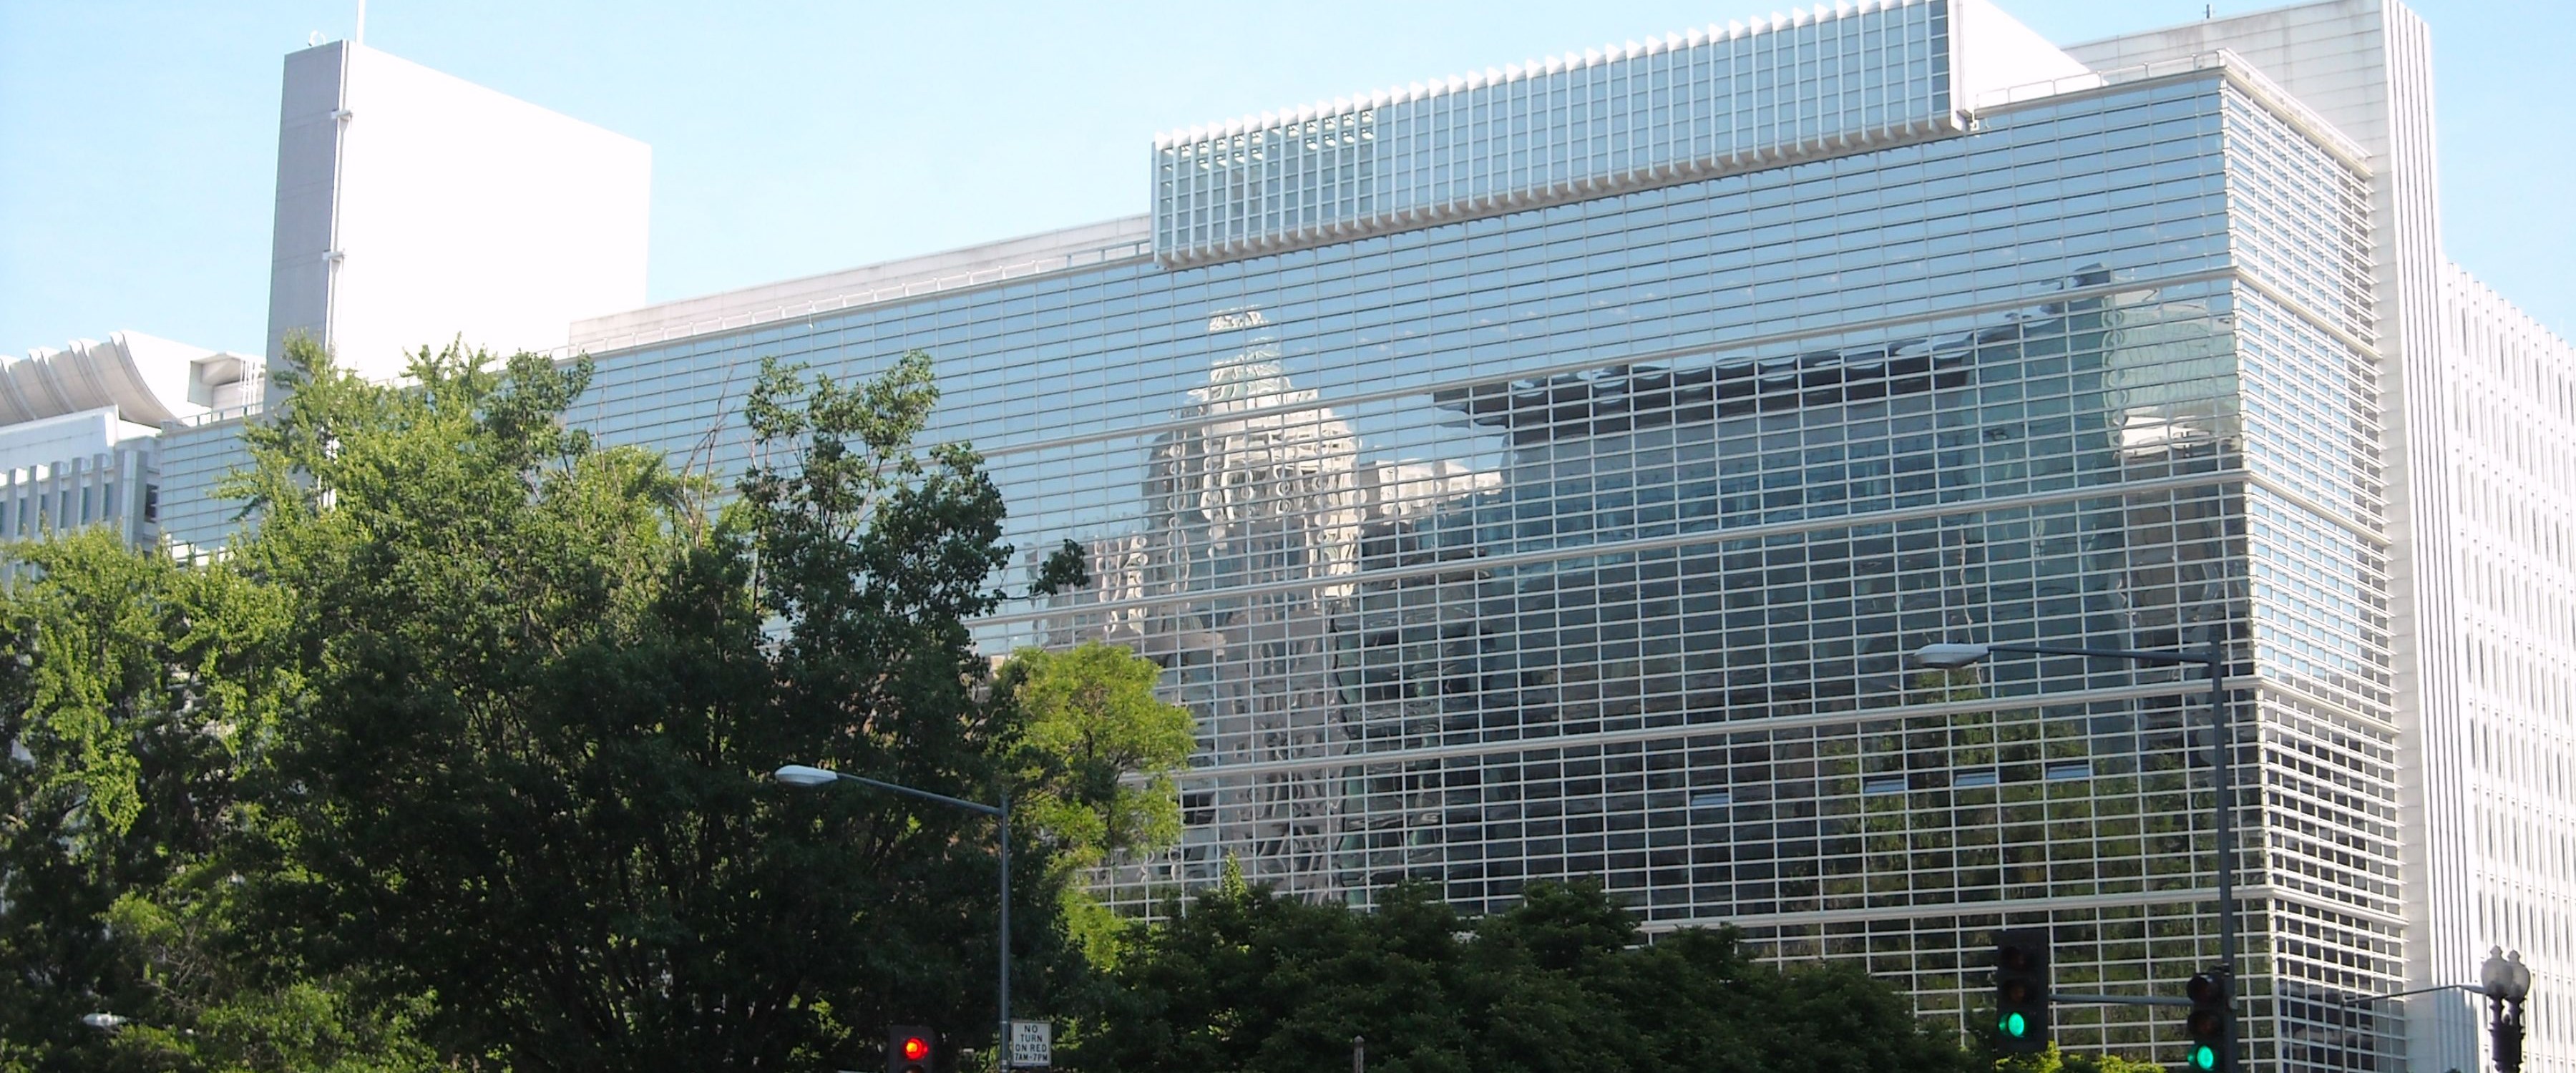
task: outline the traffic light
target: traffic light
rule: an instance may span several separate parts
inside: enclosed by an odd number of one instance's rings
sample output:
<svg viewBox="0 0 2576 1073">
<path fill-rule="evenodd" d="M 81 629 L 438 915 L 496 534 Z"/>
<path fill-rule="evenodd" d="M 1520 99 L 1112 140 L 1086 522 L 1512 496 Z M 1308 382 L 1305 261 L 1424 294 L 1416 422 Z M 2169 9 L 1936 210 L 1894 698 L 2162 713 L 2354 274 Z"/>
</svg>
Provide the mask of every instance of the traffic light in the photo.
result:
<svg viewBox="0 0 2576 1073">
<path fill-rule="evenodd" d="M 2232 1017 L 2230 976 L 2224 969 L 2198 973 L 2187 982 L 2186 994 L 2191 1004 L 2185 1027 L 2191 1042 L 2186 1057 L 2186 1068 L 2194 1073 L 2215 1073 L 2232 1065 L 2227 1059 L 2229 1053 L 2228 1028 Z"/>
<path fill-rule="evenodd" d="M 932 1029 L 920 1026 L 893 1026 L 889 1028 L 887 1050 L 887 1073 L 935 1073 L 937 1054 L 937 1035 Z"/>
<path fill-rule="evenodd" d="M 2046 929 L 2018 929 L 1997 933 L 1994 963 L 1994 980 L 1998 1027 L 2002 1049 L 2008 1053 L 2040 1053 L 2048 1048 L 2050 1032 L 2050 989 L 2049 934 Z"/>
</svg>

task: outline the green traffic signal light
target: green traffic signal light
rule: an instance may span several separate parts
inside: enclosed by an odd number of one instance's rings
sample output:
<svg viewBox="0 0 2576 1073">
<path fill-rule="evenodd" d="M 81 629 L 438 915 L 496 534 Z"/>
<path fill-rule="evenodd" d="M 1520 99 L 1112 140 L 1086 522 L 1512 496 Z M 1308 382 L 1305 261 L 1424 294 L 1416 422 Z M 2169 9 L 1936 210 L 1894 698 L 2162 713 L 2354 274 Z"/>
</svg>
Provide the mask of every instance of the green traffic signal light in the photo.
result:
<svg viewBox="0 0 2576 1073">
<path fill-rule="evenodd" d="M 2187 1068 L 2197 1073 L 2212 1073 L 2237 1065 L 2225 1055 L 2231 1041 L 2231 1017 L 2232 978 L 2224 968 L 2195 974 L 2184 987 L 2191 1009 L 2184 1025 L 2192 1045 L 2187 1052 Z"/>
<path fill-rule="evenodd" d="M 2046 928 L 2025 928 L 1995 932 L 1994 993 L 1997 1032 L 1996 1043 L 2005 1053 L 2018 1054 L 2042 1053 L 2048 1048 L 2051 1031 L 2050 1010 L 2050 935 Z"/>
</svg>

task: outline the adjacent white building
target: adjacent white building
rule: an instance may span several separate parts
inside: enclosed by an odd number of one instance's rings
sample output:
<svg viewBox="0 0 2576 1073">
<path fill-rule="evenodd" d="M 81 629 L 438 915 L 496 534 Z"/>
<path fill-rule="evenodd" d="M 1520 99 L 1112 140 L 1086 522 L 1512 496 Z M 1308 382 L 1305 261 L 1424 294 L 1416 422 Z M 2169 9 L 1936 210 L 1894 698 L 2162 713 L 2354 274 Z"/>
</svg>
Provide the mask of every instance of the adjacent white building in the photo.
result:
<svg viewBox="0 0 2576 1073">
<path fill-rule="evenodd" d="M 259 358 L 199 348 L 134 332 L 115 332 L 105 341 L 79 339 L 61 348 L 39 348 L 20 358 L 0 357 L 0 539 L 29 537 L 62 530 L 106 524 L 137 544 L 150 544 L 159 532 L 158 437 L 164 426 L 225 416 L 237 418 L 261 402 L 264 369 Z"/>
<path fill-rule="evenodd" d="M 276 360 L 291 332 L 323 340 L 343 365 L 373 379 L 399 376 L 409 353 L 455 341 L 501 354 L 563 348 L 571 322 L 644 305 L 649 212 L 650 148 L 643 143 L 361 45 L 343 40 L 308 48 L 285 58 L 267 354 Z"/>
<path fill-rule="evenodd" d="M 267 339 L 261 356 L 210 351 L 131 332 L 39 351 L 0 367 L 0 496 L 0 528 L 13 536 L 72 525 L 112 523 L 145 544 L 163 532 L 160 472 L 171 467 L 174 547 L 185 555 L 219 548 L 239 512 L 208 493 L 245 458 L 237 435 L 241 419 L 259 409 L 287 338 L 298 333 L 324 343 L 342 366 L 372 380 L 398 379 L 413 352 L 459 343 L 496 354 L 566 349 L 574 323 L 645 304 L 651 150 L 638 141 L 345 40 L 293 52 L 284 59 Z"/>
<path fill-rule="evenodd" d="M 2493 945 L 2522 951 L 2534 974 L 2527 1047 L 2536 1070 L 2576 1066 L 2576 760 L 2576 349 L 2451 263 L 2440 272 L 2438 409 L 2416 419 L 2438 424 L 2446 445 L 2448 555 L 2418 567 L 2452 591 L 2448 617 L 2422 633 L 2420 643 L 2448 651 L 2456 691 L 2448 711 L 2424 719 L 2415 747 L 2420 801 L 2409 829 L 2417 870 L 2409 877 L 2415 978 L 2438 982 L 2463 981 Z M 2417 1037 L 2432 1054 L 2471 1054 L 2484 1019 L 2472 1000 L 2426 1002 Z"/>
</svg>

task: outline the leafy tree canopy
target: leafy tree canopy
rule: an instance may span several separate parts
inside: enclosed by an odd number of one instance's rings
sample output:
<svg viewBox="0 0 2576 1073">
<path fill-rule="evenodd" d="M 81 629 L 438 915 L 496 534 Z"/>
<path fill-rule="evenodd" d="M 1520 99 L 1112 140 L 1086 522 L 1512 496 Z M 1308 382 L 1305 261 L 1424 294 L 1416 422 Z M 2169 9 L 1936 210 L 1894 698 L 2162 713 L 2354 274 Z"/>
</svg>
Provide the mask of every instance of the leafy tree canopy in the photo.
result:
<svg viewBox="0 0 2576 1073">
<path fill-rule="evenodd" d="M 1089 960 L 1104 965 L 1115 962 L 1125 924 L 1087 891 L 1091 872 L 1114 861 L 1166 848 L 1178 840 L 1182 825 L 1174 778 L 1195 745 L 1188 710 L 1160 701 L 1153 692 L 1162 668 L 1122 647 L 1092 641 L 1059 653 L 1031 648 L 1017 653 L 998 673 L 994 692 L 1014 709 L 1021 739 L 1015 752 L 1015 782 L 1025 788 L 1015 806 L 1054 850 L 1051 882 L 1070 931 Z"/>
<path fill-rule="evenodd" d="M 2153 1063 L 2136 1061 L 2112 1054 L 2093 1056 L 2065 1053 L 2053 1041 L 2046 1051 L 2033 1054 L 2018 1054 L 1999 1059 L 1994 1064 L 1998 1073 L 2164 1073 L 2165 1067 Z"/>
<path fill-rule="evenodd" d="M 1733 930 L 1683 930 L 1646 942 L 1633 920 L 1595 887 L 1539 885 L 1508 912 L 1464 920 L 1425 887 L 1406 885 L 1385 893 L 1374 913 L 1305 903 L 1237 882 L 1196 900 L 1166 923 L 1139 933 L 1071 1048 L 1077 1068 L 1125 1073 L 1267 1072 L 1347 1068 L 1354 1035 L 1364 1037 L 1371 1073 L 1599 1073 L 1677 1069 L 1786 1073 L 1862 1070 L 1965 1071 L 1983 1066 L 1948 1035 L 1915 1022 L 1905 996 L 1847 966 L 1774 969 L 1752 963 Z"/>
<path fill-rule="evenodd" d="M 983 817 L 847 787 L 790 789 L 765 778 L 781 762 L 811 762 L 986 801 L 1011 781 L 1040 803 L 1020 889 L 1045 892 L 1059 851 L 1087 860 L 1161 837 L 1154 811 L 1099 764 L 1169 754 L 1170 731 L 1127 703 L 1125 667 L 1107 706 L 996 703 L 963 621 L 995 606 L 1003 502 L 967 447 L 915 447 L 938 396 L 926 354 L 852 385 L 769 364 L 743 409 L 761 459 L 731 497 L 641 449 L 601 447 L 565 419 L 591 377 L 589 363 L 422 350 L 402 387 L 362 382 L 301 341 L 290 348 L 289 396 L 246 433 L 254 464 L 233 482 L 255 526 L 222 563 L 186 567 L 89 533 L 19 547 L 20 582 L 0 597 L 0 735 L 16 744 L 0 775 L 0 1062 L 11 1068 L 271 1069 L 856 1067 L 872 1063 L 884 1022 L 935 1023 L 970 1042 L 991 1019 L 994 834 Z M 1048 898 L 1014 907 L 1016 954 L 1039 984 L 1078 967 Z M 115 1034 L 79 1025 L 90 1011 L 132 1019 Z M 1041 577 L 1061 585 L 1080 569 L 1059 553 Z M 1057 741 L 1100 745 L 1092 755 L 1050 755 Z"/>
</svg>

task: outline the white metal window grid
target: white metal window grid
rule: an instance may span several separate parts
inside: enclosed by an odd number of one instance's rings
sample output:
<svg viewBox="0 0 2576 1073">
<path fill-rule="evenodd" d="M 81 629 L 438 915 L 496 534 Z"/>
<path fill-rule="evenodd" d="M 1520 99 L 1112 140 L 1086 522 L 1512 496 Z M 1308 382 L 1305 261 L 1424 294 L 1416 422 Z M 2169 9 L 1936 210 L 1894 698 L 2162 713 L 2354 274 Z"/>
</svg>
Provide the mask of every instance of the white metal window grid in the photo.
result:
<svg viewBox="0 0 2576 1073">
<path fill-rule="evenodd" d="M 1622 505 L 1597 511 L 1557 506 L 1518 525 L 1509 545 L 1517 550 L 1607 543 L 1817 514 L 1829 515 L 1965 497 L 1967 490 L 1891 493 L 1889 461 L 1916 458 L 1930 450 L 2020 462 L 2013 474 L 1989 478 L 1976 494 L 2039 492 L 2118 480 L 2078 438 L 2106 425 L 2101 354 L 2082 350 L 2072 371 L 2057 357 L 2055 371 L 1988 383 L 1975 392 L 1902 396 L 1854 410 L 1736 418 L 1699 432 L 1647 429 L 1631 437 L 1591 436 L 1553 454 L 1539 473 L 1530 458 L 1503 466 L 1476 440 L 1469 454 L 1386 463 L 1361 459 L 1348 429 L 1401 430 L 1397 418 L 1429 428 L 1454 420 L 1448 409 L 1415 397 L 1345 416 L 1332 408 L 1309 405 L 1264 419 L 1256 448 L 1241 423 L 1226 423 L 1068 454 L 1051 451 L 1023 471 L 1012 453 L 994 459 L 1007 485 L 1061 477 L 1090 457 L 1116 466 L 1095 471 L 1114 483 L 1074 493 L 1086 497 L 1131 496 L 1146 480 L 1135 456 L 1231 460 L 1227 494 L 1279 503 L 1304 495 L 1317 512 L 1346 520 L 1301 534 L 1334 562 L 1353 562 L 1378 521 L 1402 518 L 1437 535 L 1453 531 L 1491 545 L 1497 536 L 1472 531 L 1490 524 L 1442 507 L 1505 482 L 1547 481 L 1565 496 L 1617 496 Z M 1858 481 L 1881 485 L 1876 507 L 1864 500 L 1813 499 L 1803 508 L 1748 501 L 1687 500 L 1682 491 L 1712 477 L 1815 465 L 1848 469 Z M 1101 515 L 1067 511 L 1074 535 L 1139 524 Z M 2045 322 L 2027 321 L 2023 327 L 2029 346 L 2064 349 L 2065 339 L 2045 335 Z M 2132 389 L 2171 374 L 2140 363 L 2118 371 Z M 2222 398 L 2231 390 L 2224 382 L 2177 381 L 2191 397 Z M 2223 327 L 2201 305 L 2199 334 L 2221 339 Z M 1041 513 L 1034 528 L 1040 540 L 1065 531 Z M 1318 484 L 1317 464 L 1334 470 L 1346 480 Z M 1417 476 L 1432 469 L 1451 475 L 1441 480 Z M 1201 554 L 1182 546 L 1180 559 Z"/>
<path fill-rule="evenodd" d="M 1837 958 L 1863 965 L 1874 974 L 1910 985 L 1921 1013 L 1956 1018 L 1962 1032 L 1973 1030 L 1992 1000 L 1986 970 L 1990 935 L 2003 927 L 2048 926 L 2057 945 L 2056 978 L 2070 990 L 2139 993 L 2181 979 L 2206 966 L 2215 954 L 2215 920 L 2187 903 L 2001 913 L 1992 911 L 1760 929 L 1748 933 L 1758 949 L 1785 963 Z M 2303 981 L 2258 975 L 2239 981 L 2253 1014 L 2246 1040 L 2258 1060 L 2288 1069 L 2342 1070 L 2398 1067 L 2404 1055 L 2403 1018 L 2386 1011 L 2344 1007 Z M 2178 1055 L 2185 1039 L 2179 1017 L 2171 1010 L 2108 1006 L 2068 1007 L 2055 1013 L 2056 1037 L 2073 1053 L 2111 1053 L 2151 1063 Z M 2276 901 L 2270 911 L 2249 914 L 2253 943 L 2278 942 L 2284 960 L 2297 960 L 2296 948 L 2315 948 L 2320 958 L 2336 957 L 2343 949 L 2394 949 L 2387 929 L 2340 914 L 2306 912 Z"/>
<path fill-rule="evenodd" d="M 1356 234 L 1599 194 L 1606 190 L 1776 165 L 1786 158 L 1838 152 L 1957 130 L 1948 83 L 1949 19 L 1946 3 L 1899 0 L 1826 15 L 1708 29 L 1402 89 L 1158 137 L 1155 149 L 1154 213 L 1157 257 L 1180 264 L 1342 239 Z"/>
<path fill-rule="evenodd" d="M 1314 353 L 1314 345 L 1301 345 L 1301 340 L 1296 340 L 1296 337 L 1289 337 L 1285 342 L 1274 342 L 1285 354 L 1285 362 L 1289 365 L 1313 365 L 1316 358 L 1311 358 L 1311 353 Z M 1023 430 L 1023 435 L 1012 437 L 1004 443 L 992 443 L 992 440 L 984 440 L 998 461 L 1006 461 L 1012 450 L 1025 450 L 1025 448 L 1012 448 L 1009 440 L 1020 440 L 1020 443 L 1027 443 L 1031 432 L 1036 432 L 1036 436 L 1043 444 L 1043 436 L 1049 431 L 1042 425 L 1031 430 Z M 1386 360 L 1374 360 L 1368 355 L 1363 355 L 1363 359 L 1354 364 L 1362 371 L 1377 371 L 1382 374 L 1391 363 L 1386 363 Z M 1503 315 L 1491 320 L 1495 328 L 1515 321 L 1515 316 Z M 1316 386 L 1315 382 L 1298 375 L 1298 386 L 1305 390 L 1307 386 Z M 1609 306 L 1614 311 L 1628 311 L 1629 304 L 1620 304 L 1620 306 Z M 1043 368 L 1038 368 L 1038 371 L 1028 371 L 1028 373 L 1038 373 L 1043 384 Z M 1654 304 L 1663 304 L 1668 298 L 1654 298 Z M 1165 368 L 1161 360 L 1155 360 L 1151 365 L 1157 365 L 1157 368 Z M 1208 360 L 1221 360 L 1221 355 L 1212 355 Z M 1019 394 L 1028 394 L 1023 383 L 1023 390 Z M 1047 419 L 1034 414 L 1035 419 Z M 1405 365 L 1400 361 L 1393 365 Z M 1401 358 L 1401 355 L 1394 355 L 1394 358 Z M 1206 364 L 1199 367 L 1206 368 Z M 1333 393 L 1340 394 L 1340 390 Z M 1324 376 L 1325 379 L 1333 376 Z"/>
<path fill-rule="evenodd" d="M 1337 287 L 1349 297 L 1348 314 L 1336 311 L 1317 317 L 1273 310 L 1285 323 L 1268 333 L 1301 384 L 1336 396 L 1366 392 L 1369 378 L 1421 379 L 1437 369 L 1422 362 L 1449 353 L 1491 352 L 1495 347 L 1480 336 L 1495 333 L 1502 345 L 1537 356 L 1545 351 L 1627 338 L 1651 338 L 1691 319 L 1710 324 L 1702 337 L 1723 337 L 1728 317 L 1744 317 L 1761 308 L 1782 315 L 1816 302 L 1813 313 L 1802 312 L 1790 323 L 1830 327 L 1837 304 L 1869 301 L 1872 288 L 1852 270 L 1816 275 L 1810 291 L 1789 280 L 1765 284 L 1758 275 L 1747 276 L 1741 299 L 1716 304 L 1709 312 L 1680 312 L 1710 300 L 1692 296 L 1737 271 L 1722 269 L 1712 274 L 1705 269 L 1662 286 L 1625 286 L 1571 309 L 1575 317 L 1550 311 L 1562 301 L 1536 292 L 1524 303 L 1503 304 L 1508 294 L 1468 296 L 1460 283 L 1456 327 L 1445 326 L 1437 282 L 1420 315 L 1382 305 L 1404 290 L 1400 279 L 1360 280 L 1344 275 Z M 1065 385 L 1063 394 L 1029 391 L 1031 374 L 1046 375 L 1041 368 L 1014 367 L 1006 380 L 986 389 L 970 372 L 958 386 L 964 413 L 995 415 L 953 428 L 959 436 L 988 443 L 1046 438 L 1055 426 L 1080 436 L 1076 423 L 1098 429 L 1104 419 L 1098 407 L 1023 408 L 1033 396 L 1062 399 L 1077 391 L 1101 392 L 1096 376 L 1080 376 Z M 1907 273 L 1885 277 L 1926 296 L 1903 303 L 1928 309 L 1969 296 L 1935 298 L 1920 289 L 1928 285 L 1988 284 L 1987 293 L 2025 292 L 2043 281 L 2015 278 L 2009 257 L 1987 269 L 1964 255 L 1971 245 L 1959 242 L 1960 254 L 1944 254 L 1938 230 L 1925 233 L 1931 244 L 1924 257 L 1898 257 L 1866 273 Z M 1737 254 L 1754 274 L 1804 266 L 1808 259 L 1873 248 L 1904 247 L 1885 233 L 1857 230 L 1836 241 L 1829 230 L 1810 240 L 1787 233 L 1761 256 Z M 1209 348 L 1231 344 L 1233 339 L 1198 339 L 1195 320 L 1175 310 L 1170 319 L 1192 329 L 1157 340 L 1113 330 L 1092 337 L 1073 332 L 1068 338 L 1094 338 L 1113 348 L 1130 337 L 1135 343 L 1119 350 L 1119 359 L 1161 369 L 1192 348 L 1216 358 Z M 1395 326 L 1380 339 L 1316 332 L 1316 325 L 1348 315 L 1363 315 L 1377 305 Z M 1584 276 L 1600 274 L 1583 244 L 1569 244 L 1547 278 L 1577 284 Z M 1658 263 L 1683 268 L 1720 265 L 1674 251 L 1657 258 L 1650 247 L 1636 252 L 1632 276 Z M 1966 226 L 1972 218 L 1945 205 L 1926 203 L 1914 210 L 1941 229 Z M 1381 358 L 1316 367 L 1314 354 L 1340 352 L 1354 343 Z M 2158 192 L 2171 188 L 2150 185 L 2112 191 L 2120 204 L 2153 203 Z M 955 345 L 969 348 L 1015 345 L 1012 337 L 958 339 Z M 2044 217 L 2027 221 L 2026 234 L 2046 223 Z M 1496 254 L 1516 258 L 1523 254 L 1496 246 Z M 1828 222 L 1834 200 L 1821 201 Z M 2142 232 L 2140 242 L 2153 245 L 2158 239 Z M 991 406 L 980 404 L 988 392 L 996 395 Z M 1329 274 L 1315 277 L 1319 286 L 1334 279 Z M 2189 143 L 2176 143 L 2175 152 L 2189 152 Z M 1100 400 L 1114 407 L 1120 400 L 1109 395 Z M 1334 272 L 1334 266 L 1318 265 L 1316 272 Z M 1432 276 L 1427 263 L 1419 272 Z"/>
<path fill-rule="evenodd" d="M 2337 158 L 2231 86 L 2225 95 L 2225 145 L 2228 152 L 2231 232 L 2237 263 L 2277 284 L 2302 306 L 2369 344 L 2378 340 L 2373 294 L 2370 176 Z"/>
</svg>

